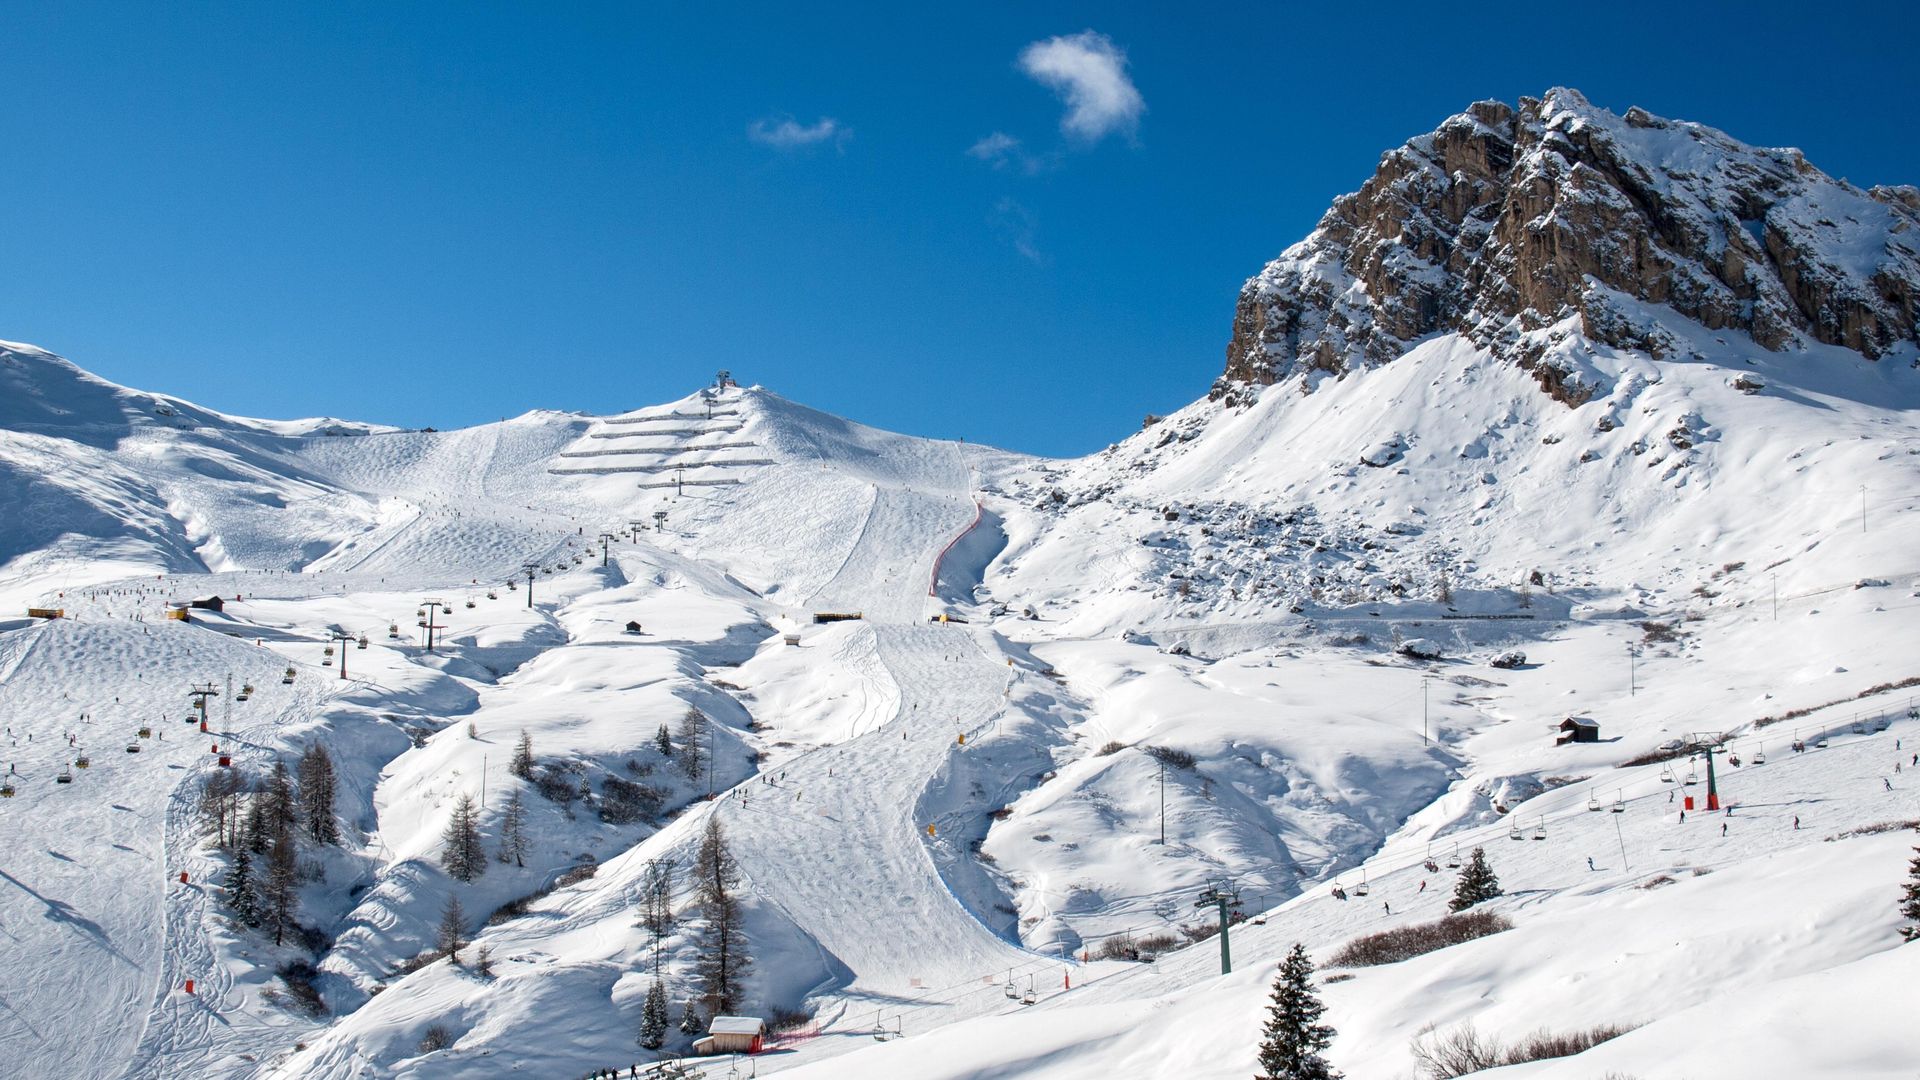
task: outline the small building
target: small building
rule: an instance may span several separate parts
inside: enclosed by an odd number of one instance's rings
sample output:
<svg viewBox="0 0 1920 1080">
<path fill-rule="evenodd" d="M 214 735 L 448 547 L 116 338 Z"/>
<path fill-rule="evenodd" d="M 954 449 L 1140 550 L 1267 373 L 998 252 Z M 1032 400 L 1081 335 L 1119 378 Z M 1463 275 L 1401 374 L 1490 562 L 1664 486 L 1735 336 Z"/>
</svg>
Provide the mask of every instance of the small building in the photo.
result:
<svg viewBox="0 0 1920 1080">
<path fill-rule="evenodd" d="M 765 1022 L 759 1018 L 717 1015 L 710 1022 L 708 1035 L 694 1042 L 692 1049 L 695 1056 L 709 1056 L 717 1054 L 736 1053 L 756 1054 L 764 1049 Z"/>
<path fill-rule="evenodd" d="M 640 635 L 643 632 L 641 623 L 636 620 L 632 620 L 625 623 L 625 633 Z"/>
<path fill-rule="evenodd" d="M 27 613 L 28 618 L 51 620 L 59 619 L 64 617 L 64 609 L 29 607 Z"/>
<path fill-rule="evenodd" d="M 167 604 L 165 619 L 184 622 L 191 622 L 190 606 L 187 602 L 172 601 Z"/>
<path fill-rule="evenodd" d="M 1558 725 L 1559 734 L 1556 740 L 1556 745 L 1564 745 L 1570 743 L 1597 743 L 1600 738 L 1600 729 L 1597 721 L 1582 717 L 1568 717 Z"/>
<path fill-rule="evenodd" d="M 194 609 L 223 612 L 224 608 L 224 601 L 219 595 L 210 595 L 204 597 L 196 598 L 189 601 L 188 606 Z"/>
</svg>

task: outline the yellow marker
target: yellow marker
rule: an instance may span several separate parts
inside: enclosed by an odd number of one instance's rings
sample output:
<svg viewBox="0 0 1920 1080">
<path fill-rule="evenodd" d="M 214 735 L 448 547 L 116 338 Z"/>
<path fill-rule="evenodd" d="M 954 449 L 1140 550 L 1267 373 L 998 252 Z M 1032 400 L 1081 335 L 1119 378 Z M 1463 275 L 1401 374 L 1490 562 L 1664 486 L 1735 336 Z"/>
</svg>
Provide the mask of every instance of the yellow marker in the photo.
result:
<svg viewBox="0 0 1920 1080">
<path fill-rule="evenodd" d="M 927 833 L 930 837 L 936 835 L 936 825 L 930 822 L 927 826 Z"/>
<path fill-rule="evenodd" d="M 964 732 L 958 735 L 958 745 L 964 745 L 966 741 L 966 736 Z"/>
</svg>

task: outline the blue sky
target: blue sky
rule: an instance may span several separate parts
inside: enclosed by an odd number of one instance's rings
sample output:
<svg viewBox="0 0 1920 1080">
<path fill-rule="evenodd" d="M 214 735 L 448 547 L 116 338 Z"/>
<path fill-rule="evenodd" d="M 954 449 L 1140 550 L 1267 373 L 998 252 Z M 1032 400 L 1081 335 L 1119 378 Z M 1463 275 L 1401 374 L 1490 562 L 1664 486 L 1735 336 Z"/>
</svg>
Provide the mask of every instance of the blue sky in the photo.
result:
<svg viewBox="0 0 1920 1080">
<path fill-rule="evenodd" d="M 328 414 L 408 425 L 456 426 L 542 407 L 612 412 L 686 394 L 722 367 L 804 402 L 884 427 L 1057 454 L 1090 452 L 1202 394 L 1220 369 L 1237 287 L 1370 174 L 1379 154 L 1473 102 L 1575 85 L 1600 105 L 1705 121 L 1751 143 L 1800 146 L 1823 169 L 1863 184 L 1919 182 L 1917 18 L 1907 5 L 1140 5 L 1023 3 L 932 10 L 921 5 L 75 4 L 0 7 L 0 236 L 0 338 L 36 342 L 116 380 L 256 416 Z"/>
</svg>

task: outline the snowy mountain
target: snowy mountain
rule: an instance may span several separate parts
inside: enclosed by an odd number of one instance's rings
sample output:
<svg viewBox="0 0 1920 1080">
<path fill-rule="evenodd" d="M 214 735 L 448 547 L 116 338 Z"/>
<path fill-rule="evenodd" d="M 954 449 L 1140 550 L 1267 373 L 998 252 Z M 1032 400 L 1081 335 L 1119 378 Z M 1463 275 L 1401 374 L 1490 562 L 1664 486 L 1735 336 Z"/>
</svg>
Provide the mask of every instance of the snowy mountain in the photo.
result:
<svg viewBox="0 0 1920 1080">
<path fill-rule="evenodd" d="M 0 973 L 0 1047 L 18 1075 L 290 1077 L 580 1076 L 690 1053 L 694 1036 L 671 1028 L 657 1052 L 638 1042 L 656 982 L 676 1023 L 701 994 L 719 929 L 693 875 L 710 824 L 726 836 L 748 966 L 734 1008 L 781 1021 L 764 1055 L 688 1061 L 689 1076 L 1032 1077 L 1248 1076 L 1276 962 L 1297 941 L 1325 967 L 1352 938 L 1442 917 L 1464 857 L 1484 847 L 1506 891 L 1484 905 L 1513 928 L 1395 963 L 1325 973 L 1332 1060 L 1351 1076 L 1418 1076 L 1413 1046 L 1471 1025 L 1500 1044 L 1609 1026 L 1625 1032 L 1581 1053 L 1505 1067 L 1509 1077 L 1909 1076 L 1903 990 L 1920 972 L 1895 907 L 1920 811 L 1914 642 L 1920 629 L 1920 420 L 1913 189 L 1858 190 L 1781 151 L 1556 90 L 1515 107 L 1483 102 L 1383 158 L 1379 172 L 1242 291 L 1225 373 L 1205 397 L 1086 459 L 1057 460 L 884 432 L 724 379 L 678 400 L 599 417 L 541 411 L 460 431 L 408 431 L 336 420 L 257 421 L 110 384 L 35 346 L 0 345 L 0 713 L 9 743 L 0 919 L 15 946 Z M 331 757 L 335 843 L 307 825 L 271 839 L 275 763 L 311 762 L 318 746 Z M 1228 975 L 1201 896 L 1237 897 Z M 252 889 L 291 905 L 278 940 Z M 1561 743 L 1567 717 L 1596 722 L 1597 740 Z M 1705 814 L 1708 760 L 1730 813 Z M 479 837 L 478 867 L 456 858 L 468 822 Z M 664 873 L 671 919 L 646 913 Z"/>
</svg>

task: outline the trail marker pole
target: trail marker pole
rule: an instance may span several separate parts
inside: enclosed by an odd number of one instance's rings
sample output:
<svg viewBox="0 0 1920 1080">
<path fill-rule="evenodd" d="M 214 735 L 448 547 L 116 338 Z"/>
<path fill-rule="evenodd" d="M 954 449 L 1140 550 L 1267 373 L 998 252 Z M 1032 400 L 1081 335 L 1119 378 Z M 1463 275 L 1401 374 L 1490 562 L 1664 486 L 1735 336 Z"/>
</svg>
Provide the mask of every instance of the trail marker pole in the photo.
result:
<svg viewBox="0 0 1920 1080">
<path fill-rule="evenodd" d="M 1165 813 L 1166 809 L 1165 788 L 1166 763 L 1163 758 L 1159 763 L 1160 829 L 1160 835 L 1159 842 L 1162 847 L 1166 844 L 1166 824 Z"/>
</svg>

